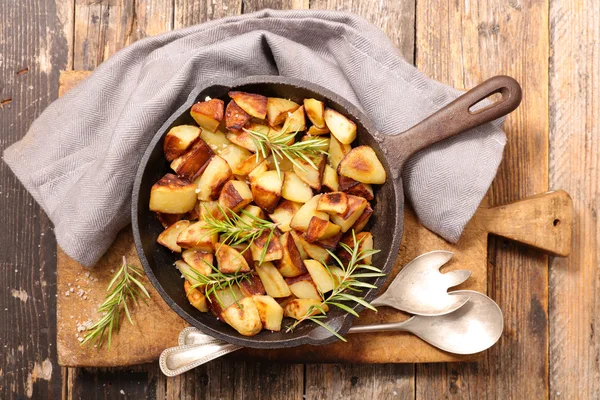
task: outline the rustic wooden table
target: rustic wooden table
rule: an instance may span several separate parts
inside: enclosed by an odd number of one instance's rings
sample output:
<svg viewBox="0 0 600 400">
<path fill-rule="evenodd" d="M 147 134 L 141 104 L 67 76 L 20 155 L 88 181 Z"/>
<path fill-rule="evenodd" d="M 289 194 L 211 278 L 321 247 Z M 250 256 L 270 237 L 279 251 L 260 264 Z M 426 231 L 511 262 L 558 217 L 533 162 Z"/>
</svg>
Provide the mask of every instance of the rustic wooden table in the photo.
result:
<svg viewBox="0 0 600 400">
<path fill-rule="evenodd" d="M 141 38 L 224 16 L 251 12 L 263 8 L 322 8 L 356 12 L 382 28 L 407 58 L 429 76 L 457 87 L 468 88 L 497 73 L 511 74 L 523 84 L 523 105 L 507 119 L 506 128 L 509 139 L 503 163 L 490 192 L 490 203 L 503 203 L 550 189 L 563 188 L 572 194 L 575 209 L 574 248 L 569 259 L 552 258 L 500 239 L 490 239 L 488 291 L 505 312 L 506 328 L 501 340 L 480 363 L 400 365 L 279 365 L 216 361 L 177 378 L 166 379 L 155 364 L 123 369 L 97 370 L 59 367 L 56 362 L 56 246 L 51 223 L 4 163 L 0 163 L 0 302 L 1 307 L 0 398 L 193 398 L 352 398 L 361 399 L 408 398 L 600 398 L 600 258 L 600 228 L 597 215 L 600 204 L 600 3 L 596 0 L 485 0 L 481 1 L 391 0 L 0 0 L 0 145 L 3 149 L 23 136 L 34 118 L 57 96 L 59 70 L 93 69 L 117 50 Z"/>
</svg>

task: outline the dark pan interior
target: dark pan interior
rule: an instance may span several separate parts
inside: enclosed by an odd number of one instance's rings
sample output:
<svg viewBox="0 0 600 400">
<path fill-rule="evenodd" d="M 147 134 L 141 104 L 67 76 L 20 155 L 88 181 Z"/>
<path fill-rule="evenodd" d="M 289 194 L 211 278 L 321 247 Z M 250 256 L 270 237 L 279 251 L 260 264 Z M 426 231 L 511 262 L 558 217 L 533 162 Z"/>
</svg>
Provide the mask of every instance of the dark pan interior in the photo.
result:
<svg viewBox="0 0 600 400">
<path fill-rule="evenodd" d="M 148 209 L 150 189 L 152 185 L 171 169 L 162 152 L 163 137 L 171 127 L 183 124 L 196 125 L 188 112 L 193 103 L 204 100 L 208 96 L 228 101 L 227 93 L 232 89 L 262 94 L 267 96 L 287 98 L 296 101 L 311 97 L 324 101 L 328 106 L 349 117 L 358 125 L 358 144 L 367 144 L 376 151 L 388 173 L 388 181 L 383 185 L 376 185 L 375 192 L 374 212 L 370 223 L 376 248 L 382 251 L 373 257 L 373 265 L 379 266 L 387 275 L 393 267 L 403 230 L 402 182 L 392 182 L 392 172 L 378 141 L 369 132 L 379 135 L 371 124 L 357 108 L 333 93 L 311 83 L 280 77 L 265 76 L 229 81 L 228 84 L 209 82 L 206 87 L 196 89 L 185 104 L 169 119 L 156 135 L 141 161 L 133 190 L 132 221 L 137 250 L 150 280 L 168 304 L 180 315 L 192 325 L 213 336 L 229 342 L 248 347 L 263 348 L 290 347 L 305 344 L 322 344 L 336 341 L 335 336 L 311 322 L 304 322 L 292 332 L 285 334 L 285 327 L 291 324 L 292 320 L 285 317 L 281 332 L 264 331 L 253 337 L 244 337 L 209 313 L 201 313 L 189 304 L 184 294 L 182 276 L 173 264 L 180 256 L 157 244 L 156 239 L 163 228 L 153 212 Z M 333 309 L 328 314 L 327 322 L 342 334 L 348 330 L 351 324 L 351 317 L 341 310 Z M 379 291 L 374 289 L 363 293 L 367 300 L 372 300 Z M 386 277 L 370 280 L 381 288 Z M 356 310 L 360 311 L 362 307 L 357 305 Z"/>
</svg>

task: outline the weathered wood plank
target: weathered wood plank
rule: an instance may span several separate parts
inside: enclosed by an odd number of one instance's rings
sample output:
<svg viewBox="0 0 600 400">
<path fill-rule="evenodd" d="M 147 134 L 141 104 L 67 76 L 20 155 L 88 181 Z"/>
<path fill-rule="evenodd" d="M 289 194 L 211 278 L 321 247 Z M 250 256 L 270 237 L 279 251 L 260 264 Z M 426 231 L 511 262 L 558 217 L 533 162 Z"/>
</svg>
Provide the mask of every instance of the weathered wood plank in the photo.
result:
<svg viewBox="0 0 600 400">
<path fill-rule="evenodd" d="M 283 10 L 290 9 L 309 9 L 309 0 L 243 0 L 243 13 L 249 13 L 261 10 L 266 8 Z"/>
<path fill-rule="evenodd" d="M 572 193 L 576 218 L 573 233 L 573 247 L 571 257 L 551 259 L 550 268 L 550 398 L 600 398 L 600 340 L 598 336 L 600 329 L 600 228 L 597 215 L 600 209 L 600 54 L 600 2 L 592 0 L 571 1 L 555 0 L 550 3 L 550 43 L 551 47 L 550 70 L 550 186 L 563 188 Z"/>
<path fill-rule="evenodd" d="M 55 268 L 55 242 L 50 222 L 4 162 L 0 162 L 0 204 L 2 227 L 0 231 L 0 280 L 2 284 L 0 291 L 0 335 L 2 342 L 0 350 L 0 398 L 57 398 L 61 396 L 61 370 L 56 363 Z M 0 3 L 0 126 L 0 152 L 24 136 L 31 123 L 57 95 L 59 70 L 66 67 L 68 60 L 66 40 L 54 3 L 43 0 L 34 0 L 25 2 L 4 1 Z"/>
<path fill-rule="evenodd" d="M 116 368 L 104 369 L 91 369 L 85 368 L 69 369 L 69 374 L 74 374 L 67 378 L 70 385 L 68 387 L 68 399 L 82 399 L 86 400 L 105 399 L 127 398 L 136 399 L 157 399 L 160 391 L 159 385 L 162 374 L 159 369 L 157 364 L 147 364 L 124 369 Z"/>
<path fill-rule="evenodd" d="M 211 20 L 240 14 L 242 10 L 242 0 L 174 0 L 174 28 L 177 29 L 197 24 Z"/>
<path fill-rule="evenodd" d="M 522 83 L 524 95 L 523 104 L 505 123 L 508 141 L 499 173 L 490 193 L 491 204 L 500 204 L 548 190 L 548 121 L 547 117 L 548 101 L 548 1 L 534 0 L 517 3 L 494 0 L 457 2 L 448 1 L 422 1 L 417 3 L 416 65 L 428 75 L 457 87 L 468 88 L 493 75 L 503 73 L 513 76 Z M 547 257 L 533 250 L 526 250 L 500 239 L 490 241 L 489 252 L 490 264 L 488 294 L 497 301 L 505 313 L 505 332 L 499 343 L 488 352 L 488 361 L 477 364 L 462 364 L 458 367 L 446 365 L 417 365 L 417 398 L 426 398 L 434 393 L 436 397 L 479 398 L 485 392 L 488 398 L 544 398 L 548 395 Z"/>
</svg>

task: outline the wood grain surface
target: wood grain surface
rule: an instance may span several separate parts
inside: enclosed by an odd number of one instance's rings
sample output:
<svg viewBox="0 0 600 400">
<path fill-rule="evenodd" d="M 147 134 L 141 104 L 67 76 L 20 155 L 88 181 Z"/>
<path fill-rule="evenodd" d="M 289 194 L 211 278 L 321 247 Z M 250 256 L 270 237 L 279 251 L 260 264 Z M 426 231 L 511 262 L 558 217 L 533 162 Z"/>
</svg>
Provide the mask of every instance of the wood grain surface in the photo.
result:
<svg viewBox="0 0 600 400">
<path fill-rule="evenodd" d="M 165 378 L 154 364 L 122 369 L 59 368 L 53 344 L 56 338 L 55 301 L 55 242 L 49 221 L 4 163 L 0 163 L 1 252 L 0 331 L 5 345 L 0 360 L 0 399 L 8 398 L 167 398 L 171 399 L 210 398 L 403 398 L 600 398 L 599 331 L 599 277 L 598 175 L 600 111 L 599 6 L 597 0 L 541 0 L 425 1 L 313 0 L 258 1 L 226 0 L 36 0 L 20 1 L 0 0 L 0 145 L 2 149 L 22 137 L 33 120 L 56 96 L 60 69 L 92 69 L 115 51 L 141 37 L 263 7 L 282 8 L 303 7 L 353 10 L 382 27 L 407 57 L 428 75 L 457 87 L 466 88 L 495 73 L 510 73 L 524 85 L 525 103 L 507 120 L 508 145 L 501 171 L 491 191 L 491 204 L 501 204 L 561 186 L 571 193 L 575 206 L 572 256 L 567 259 L 551 258 L 549 283 L 546 256 L 499 238 L 489 241 L 489 293 L 505 310 L 507 333 L 483 363 L 399 365 L 287 365 L 219 360 L 176 378 Z"/>
</svg>

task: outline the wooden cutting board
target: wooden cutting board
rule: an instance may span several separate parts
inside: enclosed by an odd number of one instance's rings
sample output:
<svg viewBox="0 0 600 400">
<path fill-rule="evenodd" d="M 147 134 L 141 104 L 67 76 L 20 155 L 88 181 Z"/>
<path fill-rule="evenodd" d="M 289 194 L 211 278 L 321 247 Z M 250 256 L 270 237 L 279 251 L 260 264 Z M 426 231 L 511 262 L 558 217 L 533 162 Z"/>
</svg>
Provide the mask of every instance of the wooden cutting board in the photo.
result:
<svg viewBox="0 0 600 400">
<path fill-rule="evenodd" d="M 136 252 L 130 228 L 121 231 L 109 250 L 92 270 L 86 269 L 70 258 L 59 248 L 57 264 L 57 317 L 58 325 L 57 340 L 58 360 L 60 365 L 102 367 L 132 365 L 155 361 L 163 349 L 176 345 L 179 331 L 187 325 L 161 298 L 148 281 L 143 282 L 152 296 L 147 305 L 142 304 L 134 312 L 134 326 L 123 320 L 120 333 L 114 337 L 111 350 L 79 346 L 84 334 L 82 330 L 86 324 L 95 321 L 99 316 L 95 310 L 103 300 L 114 269 L 118 267 L 124 254 L 130 263 L 141 265 Z M 405 214 L 405 234 L 397 261 L 383 291 L 403 265 L 422 253 L 433 250 L 449 250 L 454 252 L 454 258 L 441 270 L 469 269 L 473 275 L 457 288 L 474 290 L 487 293 L 487 239 L 489 233 L 494 233 L 558 255 L 568 255 L 571 244 L 572 207 L 570 196 L 564 190 L 544 194 L 499 207 L 489 208 L 483 203 L 467 226 L 458 244 L 450 244 L 420 225 L 409 208 Z M 359 335 L 347 335 L 348 343 L 338 342 L 323 346 L 303 346 L 291 349 L 269 350 L 247 349 L 233 353 L 227 357 L 295 363 L 403 363 L 465 361 L 476 359 L 482 355 L 460 356 L 438 350 L 410 334 L 401 332 L 384 332 Z M 405 313 L 382 307 L 377 314 L 365 310 L 355 324 L 364 324 L 401 321 L 409 317 Z M 90 74 L 85 71 L 68 71 L 61 74 L 59 96 Z"/>
</svg>

